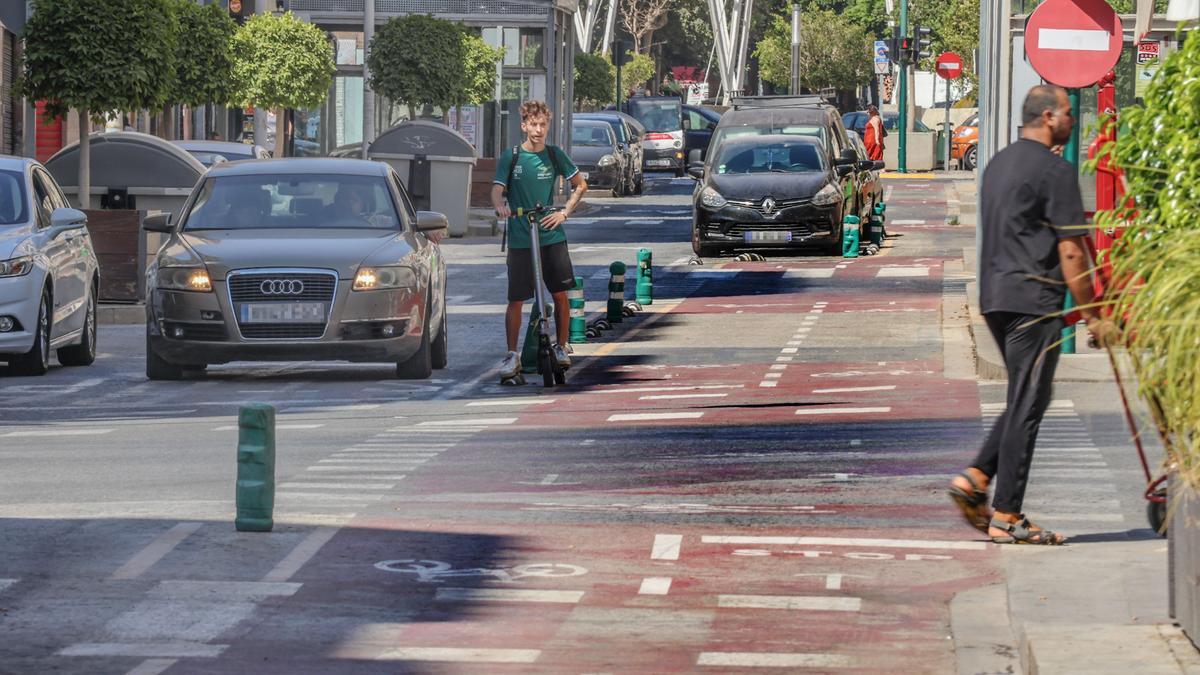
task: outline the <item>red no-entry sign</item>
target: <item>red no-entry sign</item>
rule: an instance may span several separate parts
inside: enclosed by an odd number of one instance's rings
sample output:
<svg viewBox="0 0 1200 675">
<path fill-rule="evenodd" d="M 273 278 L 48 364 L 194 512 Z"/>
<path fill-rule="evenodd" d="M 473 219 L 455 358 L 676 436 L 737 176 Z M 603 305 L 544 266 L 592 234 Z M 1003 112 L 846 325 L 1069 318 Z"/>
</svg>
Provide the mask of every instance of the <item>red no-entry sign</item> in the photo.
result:
<svg viewBox="0 0 1200 675">
<path fill-rule="evenodd" d="M 1046 0 L 1033 13 L 1026 24 L 1025 37 L 1025 49 L 1030 64 L 1041 77 L 1050 83 L 1069 88 L 1091 86 L 1113 68 L 1119 58 L 1123 39 L 1121 23 L 1119 17 L 1105 0 Z"/>
<path fill-rule="evenodd" d="M 940 55 L 936 61 L 936 74 L 946 80 L 958 79 L 962 74 L 964 65 L 962 59 L 958 54 L 951 52 L 947 52 Z"/>
</svg>

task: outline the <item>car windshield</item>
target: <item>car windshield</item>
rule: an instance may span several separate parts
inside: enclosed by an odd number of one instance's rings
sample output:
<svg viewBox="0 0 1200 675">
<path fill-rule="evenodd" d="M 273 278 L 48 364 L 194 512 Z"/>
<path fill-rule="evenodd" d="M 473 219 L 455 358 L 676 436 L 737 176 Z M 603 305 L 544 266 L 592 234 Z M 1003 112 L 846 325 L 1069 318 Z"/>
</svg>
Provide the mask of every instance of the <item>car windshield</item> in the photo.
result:
<svg viewBox="0 0 1200 675">
<path fill-rule="evenodd" d="M 611 143 L 607 126 L 602 123 L 594 123 L 590 124 L 574 124 L 572 130 L 572 145 L 577 146 L 600 147 L 611 147 Z"/>
<path fill-rule="evenodd" d="M 759 145 L 739 144 L 727 145 L 719 151 L 716 166 L 716 174 L 789 173 L 824 171 L 824 165 L 817 145 L 809 142 L 789 142 L 785 141 Z"/>
<path fill-rule="evenodd" d="M 650 132 L 673 132 L 682 130 L 682 114 L 681 105 L 678 100 L 659 100 L 645 101 L 635 98 L 629 100 L 629 112 L 635 118 Z"/>
<path fill-rule="evenodd" d="M 23 223 L 28 220 L 24 177 L 22 172 L 0 171 L 0 225 L 9 225 Z"/>
<path fill-rule="evenodd" d="M 183 225 L 184 231 L 294 228 L 319 229 L 400 229 L 400 221 L 384 177 L 375 176 L 320 174 L 282 174 L 278 175 L 238 175 L 210 177 L 202 184 Z"/>
</svg>

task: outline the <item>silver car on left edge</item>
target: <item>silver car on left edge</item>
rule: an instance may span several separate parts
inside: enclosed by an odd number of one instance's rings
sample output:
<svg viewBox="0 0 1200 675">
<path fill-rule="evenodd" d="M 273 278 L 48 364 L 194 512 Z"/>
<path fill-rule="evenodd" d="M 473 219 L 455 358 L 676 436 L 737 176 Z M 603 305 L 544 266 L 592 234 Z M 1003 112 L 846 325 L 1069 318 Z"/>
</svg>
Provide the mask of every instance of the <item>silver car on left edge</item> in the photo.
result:
<svg viewBox="0 0 1200 675">
<path fill-rule="evenodd" d="M 41 164 L 31 159 L 0 155 L 0 361 L 7 361 L 10 373 L 25 375 L 42 375 L 49 369 L 51 349 L 57 349 L 59 362 L 64 365 L 91 365 L 96 358 L 96 318 L 99 287 L 98 263 L 86 225 L 88 220 L 83 212 L 70 208 L 59 186 Z"/>
<path fill-rule="evenodd" d="M 146 374 L 149 379 L 178 379 L 189 371 L 201 371 L 209 364 L 251 360 L 338 360 L 395 363 L 398 378 L 423 379 L 447 363 L 446 273 L 438 242 L 448 229 L 442 214 L 415 211 L 399 176 L 386 164 L 362 160 L 305 158 L 221 163 L 209 170 L 189 195 L 176 225 L 166 213 L 148 216 L 143 223 L 146 230 L 170 235 L 147 270 L 147 331 Z"/>
</svg>

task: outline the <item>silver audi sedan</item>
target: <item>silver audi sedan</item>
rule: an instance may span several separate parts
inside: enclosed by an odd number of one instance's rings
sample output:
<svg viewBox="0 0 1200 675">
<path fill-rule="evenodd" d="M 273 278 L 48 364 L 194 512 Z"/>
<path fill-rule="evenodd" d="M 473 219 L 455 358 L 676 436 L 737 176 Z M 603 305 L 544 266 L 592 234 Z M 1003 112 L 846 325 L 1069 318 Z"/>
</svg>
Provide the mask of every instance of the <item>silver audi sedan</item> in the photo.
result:
<svg viewBox="0 0 1200 675">
<path fill-rule="evenodd" d="M 147 271 L 147 331 L 146 372 L 148 379 L 176 379 L 212 364 L 249 360 L 336 360 L 395 363 L 398 378 L 423 379 L 448 362 L 444 263 L 438 243 L 448 229 L 442 214 L 415 210 L 398 175 L 387 164 L 362 160 L 305 158 L 219 164 L 206 173 L 184 204 L 178 224 L 165 212 L 144 219 L 144 229 L 169 235 Z"/>
</svg>

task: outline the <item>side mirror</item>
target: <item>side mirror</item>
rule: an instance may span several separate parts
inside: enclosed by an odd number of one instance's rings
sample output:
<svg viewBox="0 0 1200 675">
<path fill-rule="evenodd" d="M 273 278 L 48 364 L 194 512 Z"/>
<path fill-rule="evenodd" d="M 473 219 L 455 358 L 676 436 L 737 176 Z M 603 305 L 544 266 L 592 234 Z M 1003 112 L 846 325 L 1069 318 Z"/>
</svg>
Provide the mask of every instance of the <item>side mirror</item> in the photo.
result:
<svg viewBox="0 0 1200 675">
<path fill-rule="evenodd" d="M 687 169 L 687 174 L 697 180 L 702 180 L 704 176 L 705 171 L 703 163 L 699 162 L 692 162 Z"/>
<path fill-rule="evenodd" d="M 688 162 L 689 166 L 695 164 L 701 164 L 704 160 L 704 150 L 699 148 L 695 148 L 688 152 Z"/>
<path fill-rule="evenodd" d="M 73 229 L 78 229 L 86 227 L 87 221 L 87 216 L 82 211 L 72 208 L 56 208 L 51 215 L 51 228 L 61 231 Z"/>
<path fill-rule="evenodd" d="M 170 233 L 172 230 L 172 213 L 164 211 L 145 216 L 142 222 L 142 227 L 145 231 L 164 233 Z"/>
<path fill-rule="evenodd" d="M 856 166 L 859 171 L 871 171 L 875 169 L 875 162 L 871 160 L 865 160 L 857 162 Z"/>
<path fill-rule="evenodd" d="M 851 148 L 846 148 L 841 151 L 840 156 L 840 160 L 844 161 L 848 160 L 855 163 L 858 159 L 857 153 Z"/>
<path fill-rule="evenodd" d="M 448 219 L 444 214 L 430 211 L 418 211 L 416 225 L 417 230 L 424 233 L 435 233 L 439 231 L 448 230 L 449 226 Z"/>
<path fill-rule="evenodd" d="M 846 160 L 839 160 L 839 163 L 835 166 L 835 171 L 839 178 L 846 177 L 854 168 L 854 164 L 841 163 Z"/>
</svg>

